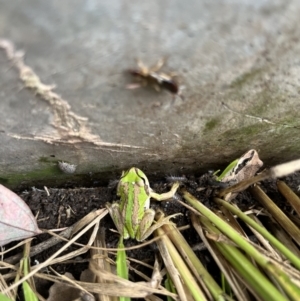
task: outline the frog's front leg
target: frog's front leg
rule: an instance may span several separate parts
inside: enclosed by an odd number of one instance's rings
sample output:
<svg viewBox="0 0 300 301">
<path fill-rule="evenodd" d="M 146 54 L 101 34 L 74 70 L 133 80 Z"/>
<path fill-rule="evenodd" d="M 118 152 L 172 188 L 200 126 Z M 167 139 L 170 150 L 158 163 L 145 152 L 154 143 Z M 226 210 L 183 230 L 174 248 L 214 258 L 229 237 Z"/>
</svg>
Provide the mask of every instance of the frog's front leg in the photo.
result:
<svg viewBox="0 0 300 301">
<path fill-rule="evenodd" d="M 136 240 L 139 241 L 143 241 L 147 238 L 157 229 L 166 224 L 172 224 L 172 222 L 170 222 L 170 218 L 172 218 L 178 215 L 181 215 L 181 213 L 174 214 L 166 217 L 162 217 L 157 220 L 154 224 L 151 223 L 153 223 L 156 212 L 152 209 L 147 209 L 145 212 L 144 216 L 140 223 L 139 229 L 137 231 Z"/>
<path fill-rule="evenodd" d="M 113 221 L 120 235 L 122 235 L 124 239 L 128 239 L 130 235 L 129 234 L 125 226 L 125 222 L 120 210 L 120 207 L 118 203 L 112 203 L 114 204 L 107 203 L 106 206 Z"/>
<path fill-rule="evenodd" d="M 171 198 L 174 197 L 175 193 L 176 193 L 178 188 L 179 188 L 179 182 L 175 182 L 172 186 L 170 191 L 165 193 L 159 194 L 152 191 L 150 191 L 150 197 L 154 198 L 155 200 L 160 201 L 166 200 Z"/>
</svg>

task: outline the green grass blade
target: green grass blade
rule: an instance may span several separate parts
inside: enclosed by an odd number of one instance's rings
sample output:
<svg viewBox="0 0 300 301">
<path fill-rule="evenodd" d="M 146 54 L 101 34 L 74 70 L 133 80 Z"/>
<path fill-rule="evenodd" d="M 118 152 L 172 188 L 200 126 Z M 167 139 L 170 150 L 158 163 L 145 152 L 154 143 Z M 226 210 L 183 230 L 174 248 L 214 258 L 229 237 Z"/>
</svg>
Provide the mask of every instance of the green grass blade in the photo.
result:
<svg viewBox="0 0 300 301">
<path fill-rule="evenodd" d="M 22 260 L 21 258 L 21 265 L 23 272 L 24 276 L 25 276 L 30 272 L 29 261 L 29 255 L 28 257 L 30 250 L 30 242 L 28 242 L 24 247 L 24 256 Z M 32 289 L 27 281 L 25 281 L 22 283 L 22 287 L 25 301 L 38 301 L 38 299 L 35 293 Z M 29 278 L 28 281 L 30 280 Z"/>
<path fill-rule="evenodd" d="M 224 170 L 220 175 L 221 176 L 217 176 L 217 180 L 219 181 L 223 181 L 222 180 L 226 175 L 226 174 L 234 168 L 237 164 L 239 160 L 240 159 L 235 159 L 237 160 L 232 161 Z"/>
<path fill-rule="evenodd" d="M 299 301 L 300 295 L 299 288 L 295 286 L 289 278 L 277 263 L 271 261 L 269 257 L 263 254 L 251 244 L 239 233 L 227 223 L 206 207 L 194 197 L 185 190 L 183 190 L 183 195 L 187 202 L 191 204 L 204 216 L 211 222 L 207 224 L 214 224 L 218 230 L 219 230 L 228 237 L 240 248 L 250 257 L 251 257 L 267 272 L 271 275 L 281 284 L 281 288 L 294 300 L 296 295 Z M 286 300 L 274 286 L 268 281 L 268 285 L 274 294 L 275 291 L 278 296 L 276 299 L 267 299 L 270 300 L 279 300 L 279 296 L 282 296 L 282 300 Z M 234 267 L 234 262 L 231 262 Z M 256 277 L 254 272 L 253 277 Z M 287 281 L 283 281 L 284 278 Z M 250 269 L 249 272 L 252 273 Z"/>
<path fill-rule="evenodd" d="M 0 294 L 0 301 L 13 301 L 13 300 L 7 297 L 1 293 Z"/>
<path fill-rule="evenodd" d="M 258 268 L 253 265 L 253 264 L 237 247 L 229 245 L 230 244 L 219 242 L 213 242 L 216 246 L 223 255 L 231 264 L 235 269 L 247 282 L 258 295 L 264 300 L 268 300 L 285 301 L 287 300 L 276 288 Z M 215 235 L 219 235 L 222 233 L 204 217 L 200 217 L 201 222 L 210 233 Z"/>
<path fill-rule="evenodd" d="M 165 281 L 164 282 L 165 288 L 169 291 L 176 294 L 177 292 L 175 287 L 173 283 L 171 277 L 170 279 L 169 273 L 167 273 L 167 277 Z M 169 296 L 167 296 L 167 301 L 173 301 L 173 299 Z"/>
<path fill-rule="evenodd" d="M 22 284 L 23 292 L 25 301 L 38 301 L 38 299 L 34 292 L 33 291 L 30 286 L 27 282 L 28 281 L 24 281 Z"/>
<path fill-rule="evenodd" d="M 292 264 L 300 270 L 300 259 L 292 252 L 287 248 L 279 241 L 269 232 L 264 228 L 262 227 L 252 219 L 245 214 L 237 208 L 232 205 L 229 203 L 221 199 L 217 198 L 214 198 L 216 202 L 232 212 L 232 213 L 236 215 L 248 225 L 250 226 L 258 232 L 271 243 L 273 247 L 274 247 L 283 254 L 286 258 L 290 260 Z"/>
<path fill-rule="evenodd" d="M 124 279 L 128 280 L 128 269 L 126 259 L 126 251 L 121 249 L 124 249 L 123 238 L 123 236 L 120 236 L 120 239 L 118 244 L 118 248 L 116 262 L 117 271 L 117 275 L 123 278 Z M 119 297 L 119 300 L 122 301 L 129 301 L 132 299 L 128 297 Z"/>
</svg>

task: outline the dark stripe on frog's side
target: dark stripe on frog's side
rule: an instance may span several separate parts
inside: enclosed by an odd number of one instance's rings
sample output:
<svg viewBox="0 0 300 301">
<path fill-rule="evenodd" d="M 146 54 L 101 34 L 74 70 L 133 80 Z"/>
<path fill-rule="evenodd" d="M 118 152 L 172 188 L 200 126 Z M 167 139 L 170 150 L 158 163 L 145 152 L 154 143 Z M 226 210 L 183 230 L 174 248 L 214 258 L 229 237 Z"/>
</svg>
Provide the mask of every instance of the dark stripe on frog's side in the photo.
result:
<svg viewBox="0 0 300 301">
<path fill-rule="evenodd" d="M 234 174 L 238 174 L 248 163 L 250 161 L 251 161 L 254 155 L 254 151 L 252 151 L 247 158 L 243 158 L 245 159 L 241 162 L 239 162 L 234 170 Z"/>
<path fill-rule="evenodd" d="M 134 204 L 132 211 L 132 226 L 134 230 L 134 234 L 136 237 L 137 228 L 138 228 L 140 223 L 141 217 L 139 209 L 141 209 L 140 207 L 140 203 L 139 200 L 141 187 L 137 185 L 134 185 L 134 200 L 133 204 Z M 142 208 L 143 211 L 145 209 L 143 208 Z M 135 223 L 136 222 L 138 223 Z"/>
<path fill-rule="evenodd" d="M 123 195 L 124 199 L 123 206 L 125 207 L 121 208 L 122 215 L 124 218 L 124 224 L 131 238 L 135 238 L 135 232 L 132 223 L 131 214 L 127 214 L 125 213 L 132 212 L 133 212 L 134 203 L 134 199 L 132 202 L 129 200 L 128 201 L 128 196 L 132 196 L 134 192 L 134 185 L 131 183 L 123 183 L 122 186 L 124 188 Z M 131 230 L 129 229 L 133 229 L 133 231 Z"/>
</svg>

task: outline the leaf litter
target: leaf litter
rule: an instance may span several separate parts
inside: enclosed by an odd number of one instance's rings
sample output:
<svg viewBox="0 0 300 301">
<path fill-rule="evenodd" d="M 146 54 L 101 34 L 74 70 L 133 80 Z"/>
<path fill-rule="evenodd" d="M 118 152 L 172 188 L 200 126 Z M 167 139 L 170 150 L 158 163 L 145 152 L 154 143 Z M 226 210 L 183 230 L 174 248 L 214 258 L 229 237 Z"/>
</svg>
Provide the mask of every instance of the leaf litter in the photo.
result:
<svg viewBox="0 0 300 301">
<path fill-rule="evenodd" d="M 36 220 L 27 204 L 17 195 L 13 192 L 2 185 L 0 185 L 0 247 L 10 242 L 23 239 L 42 233 L 42 231 L 38 227 Z"/>
</svg>

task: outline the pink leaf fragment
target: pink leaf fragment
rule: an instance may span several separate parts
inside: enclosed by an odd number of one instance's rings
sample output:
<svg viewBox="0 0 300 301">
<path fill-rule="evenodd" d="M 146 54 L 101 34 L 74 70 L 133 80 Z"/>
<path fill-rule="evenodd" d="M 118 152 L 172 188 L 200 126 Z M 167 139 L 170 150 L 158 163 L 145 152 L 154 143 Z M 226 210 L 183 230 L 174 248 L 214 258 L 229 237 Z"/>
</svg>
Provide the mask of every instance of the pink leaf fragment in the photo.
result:
<svg viewBox="0 0 300 301">
<path fill-rule="evenodd" d="M 42 233 L 42 231 L 38 227 L 35 219 L 30 209 L 24 201 L 17 195 L 2 185 L 0 185 L 0 247 L 12 241 L 24 239 Z"/>
</svg>

